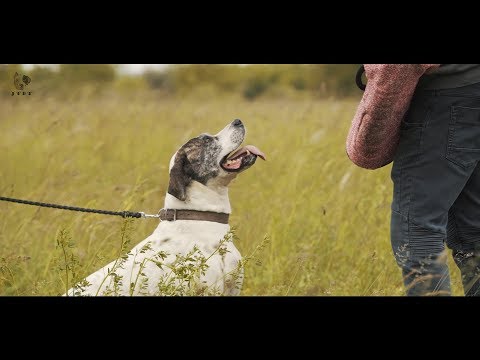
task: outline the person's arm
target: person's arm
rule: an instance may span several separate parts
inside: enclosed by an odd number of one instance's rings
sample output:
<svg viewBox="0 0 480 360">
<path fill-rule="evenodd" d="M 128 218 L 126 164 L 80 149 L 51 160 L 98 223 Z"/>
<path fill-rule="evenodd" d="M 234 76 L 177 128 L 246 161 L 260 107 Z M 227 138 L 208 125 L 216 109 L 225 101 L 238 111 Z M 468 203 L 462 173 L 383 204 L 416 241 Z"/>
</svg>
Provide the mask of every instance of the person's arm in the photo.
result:
<svg viewBox="0 0 480 360">
<path fill-rule="evenodd" d="M 364 64 L 365 74 L 368 80 L 365 91 L 352 122 L 348 135 L 346 145 L 347 154 L 351 161 L 362 168 L 371 169 L 379 168 L 388 164 L 393 160 L 399 139 L 399 133 L 401 121 L 407 110 L 419 79 L 424 73 L 436 68 L 441 64 Z"/>
</svg>

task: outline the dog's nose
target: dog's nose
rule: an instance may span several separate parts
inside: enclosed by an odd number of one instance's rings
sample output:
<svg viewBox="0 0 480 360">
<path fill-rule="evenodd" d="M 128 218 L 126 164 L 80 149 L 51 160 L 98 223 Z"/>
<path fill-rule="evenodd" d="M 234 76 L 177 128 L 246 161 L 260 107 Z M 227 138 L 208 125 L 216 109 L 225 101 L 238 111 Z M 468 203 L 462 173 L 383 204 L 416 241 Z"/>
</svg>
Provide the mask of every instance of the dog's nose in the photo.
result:
<svg viewBox="0 0 480 360">
<path fill-rule="evenodd" d="M 243 126 L 243 124 L 241 120 L 239 119 L 235 119 L 232 123 L 232 125 L 238 127 Z"/>
</svg>

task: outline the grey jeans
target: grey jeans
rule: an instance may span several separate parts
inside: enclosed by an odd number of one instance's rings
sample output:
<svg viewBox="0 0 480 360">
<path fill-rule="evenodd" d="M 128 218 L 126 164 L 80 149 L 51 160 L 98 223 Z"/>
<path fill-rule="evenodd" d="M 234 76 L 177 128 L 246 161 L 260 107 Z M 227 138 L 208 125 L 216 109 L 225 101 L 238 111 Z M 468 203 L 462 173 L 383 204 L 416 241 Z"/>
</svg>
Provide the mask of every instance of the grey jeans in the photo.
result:
<svg viewBox="0 0 480 360">
<path fill-rule="evenodd" d="M 458 88 L 416 91 L 409 110 L 402 123 L 400 142 L 395 157 L 391 175 L 394 186 L 391 220 L 391 243 L 396 260 L 402 271 L 407 295 L 450 295 L 450 279 L 445 244 L 451 249 L 454 260 L 461 272 L 465 296 L 480 296 L 480 156 L 480 83 Z"/>
</svg>

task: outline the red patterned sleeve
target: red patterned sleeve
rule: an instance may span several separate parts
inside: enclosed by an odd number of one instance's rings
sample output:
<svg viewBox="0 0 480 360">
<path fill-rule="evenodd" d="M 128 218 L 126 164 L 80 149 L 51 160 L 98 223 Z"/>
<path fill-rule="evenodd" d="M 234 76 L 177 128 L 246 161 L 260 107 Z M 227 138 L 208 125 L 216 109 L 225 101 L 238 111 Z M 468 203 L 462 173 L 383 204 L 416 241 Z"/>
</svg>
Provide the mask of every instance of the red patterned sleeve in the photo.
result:
<svg viewBox="0 0 480 360">
<path fill-rule="evenodd" d="M 364 94 L 359 104 L 348 134 L 346 145 L 347 155 L 358 166 L 368 169 L 377 169 L 390 163 L 393 159 L 398 144 L 401 121 L 407 110 L 419 79 L 424 73 L 432 70 L 441 64 L 365 64 L 365 74 L 368 80 Z"/>
</svg>

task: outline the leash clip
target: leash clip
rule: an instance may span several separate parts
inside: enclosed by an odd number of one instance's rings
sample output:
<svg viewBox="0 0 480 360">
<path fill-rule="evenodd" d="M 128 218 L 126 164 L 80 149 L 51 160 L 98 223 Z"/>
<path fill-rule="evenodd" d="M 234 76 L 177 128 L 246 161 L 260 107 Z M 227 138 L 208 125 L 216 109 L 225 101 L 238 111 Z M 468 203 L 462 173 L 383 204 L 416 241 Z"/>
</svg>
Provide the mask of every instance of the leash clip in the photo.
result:
<svg viewBox="0 0 480 360">
<path fill-rule="evenodd" d="M 147 214 L 144 212 L 138 212 L 140 213 L 142 218 L 158 218 L 161 216 L 158 214 Z"/>
</svg>

